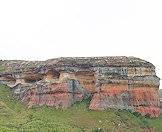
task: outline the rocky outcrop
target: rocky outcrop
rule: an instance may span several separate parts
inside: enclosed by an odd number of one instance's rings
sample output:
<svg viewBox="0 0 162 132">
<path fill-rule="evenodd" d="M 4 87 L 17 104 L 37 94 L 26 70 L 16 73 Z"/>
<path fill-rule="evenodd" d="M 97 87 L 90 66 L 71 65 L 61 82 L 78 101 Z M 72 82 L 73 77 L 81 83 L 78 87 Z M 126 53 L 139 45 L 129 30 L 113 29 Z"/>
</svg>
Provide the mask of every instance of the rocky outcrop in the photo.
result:
<svg viewBox="0 0 162 132">
<path fill-rule="evenodd" d="M 72 58 L 68 57 L 69 58 L 58 58 L 45 61 L 0 61 L 1 68 L 0 73 L 0 82 L 6 84 L 11 87 L 12 92 L 14 97 L 20 100 L 25 103 L 30 107 L 34 105 L 42 106 L 43 105 L 52 106 L 57 108 L 61 107 L 65 108 L 69 107 L 78 101 L 82 101 L 84 99 L 89 98 L 91 99 L 89 108 L 96 110 L 103 110 L 111 108 L 120 109 L 127 109 L 139 112 L 143 115 L 148 115 L 152 117 L 158 117 L 160 114 L 159 89 L 159 79 L 156 75 L 154 65 L 146 61 L 133 57 L 77 57 Z"/>
</svg>

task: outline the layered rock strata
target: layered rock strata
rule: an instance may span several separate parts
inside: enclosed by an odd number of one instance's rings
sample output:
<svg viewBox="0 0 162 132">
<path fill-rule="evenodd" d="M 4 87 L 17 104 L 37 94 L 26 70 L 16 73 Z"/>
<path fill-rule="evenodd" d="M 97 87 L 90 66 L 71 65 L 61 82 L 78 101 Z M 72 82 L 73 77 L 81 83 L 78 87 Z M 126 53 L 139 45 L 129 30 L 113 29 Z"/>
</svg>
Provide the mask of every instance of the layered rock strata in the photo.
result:
<svg viewBox="0 0 162 132">
<path fill-rule="evenodd" d="M 133 111 L 139 112 L 143 115 L 148 115 L 152 117 L 157 117 L 160 115 L 159 88 L 159 83 L 160 79 L 156 76 L 155 69 L 154 65 L 148 62 L 138 58 L 132 57 L 126 57 L 122 56 L 120 57 L 76 57 L 58 58 L 45 61 L 0 61 L 0 83 L 6 84 L 11 87 L 12 92 L 14 97 L 20 100 L 25 103 L 30 107 L 34 105 L 42 106 L 43 105 L 52 106 L 57 108 L 61 107 L 65 108 L 69 107 L 78 101 L 82 101 L 84 99 L 89 98 L 91 99 L 89 108 L 96 110 L 103 110 L 111 108 L 120 109 L 129 109 Z"/>
</svg>

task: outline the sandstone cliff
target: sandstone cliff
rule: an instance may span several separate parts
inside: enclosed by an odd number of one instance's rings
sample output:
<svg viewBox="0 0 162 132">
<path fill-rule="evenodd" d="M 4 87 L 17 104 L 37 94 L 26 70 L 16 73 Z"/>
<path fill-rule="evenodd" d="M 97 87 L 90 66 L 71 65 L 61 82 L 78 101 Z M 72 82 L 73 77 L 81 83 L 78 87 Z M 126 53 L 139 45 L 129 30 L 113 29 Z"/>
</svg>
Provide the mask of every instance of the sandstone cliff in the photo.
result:
<svg viewBox="0 0 162 132">
<path fill-rule="evenodd" d="M 11 87 L 12 92 L 14 97 L 20 100 L 25 103 L 30 107 L 34 105 L 38 105 L 40 106 L 44 105 L 53 106 L 57 108 L 61 107 L 65 108 L 69 107 L 78 101 L 82 101 L 83 99 L 90 98 L 91 100 L 89 108 L 96 110 L 103 110 L 111 108 L 120 109 L 128 109 L 139 112 L 143 115 L 149 115 L 152 117 L 156 117 L 160 115 L 159 88 L 159 83 L 160 79 L 156 76 L 155 69 L 154 65 L 146 61 L 133 57 L 126 57 L 122 56 L 120 57 L 73 57 L 51 59 L 46 61 L 23 61 L 19 60 L 7 61 L 0 61 L 0 83 L 6 84 Z"/>
</svg>

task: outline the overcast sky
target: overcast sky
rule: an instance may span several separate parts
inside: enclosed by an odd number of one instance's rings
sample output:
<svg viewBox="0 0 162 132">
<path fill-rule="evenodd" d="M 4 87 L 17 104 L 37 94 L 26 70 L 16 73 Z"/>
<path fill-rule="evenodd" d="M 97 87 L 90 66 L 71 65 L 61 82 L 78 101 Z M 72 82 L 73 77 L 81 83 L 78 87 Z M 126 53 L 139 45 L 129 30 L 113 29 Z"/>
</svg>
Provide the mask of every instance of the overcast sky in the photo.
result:
<svg viewBox="0 0 162 132">
<path fill-rule="evenodd" d="M 162 78 L 162 47 L 161 49 L 162 41 L 162 0 L 0 0 L 0 55 L 1 59 L 16 59 L 39 60 L 43 60 L 56 57 L 77 56 L 133 56 L 141 58 L 151 62 L 156 66 L 158 76 Z"/>
</svg>

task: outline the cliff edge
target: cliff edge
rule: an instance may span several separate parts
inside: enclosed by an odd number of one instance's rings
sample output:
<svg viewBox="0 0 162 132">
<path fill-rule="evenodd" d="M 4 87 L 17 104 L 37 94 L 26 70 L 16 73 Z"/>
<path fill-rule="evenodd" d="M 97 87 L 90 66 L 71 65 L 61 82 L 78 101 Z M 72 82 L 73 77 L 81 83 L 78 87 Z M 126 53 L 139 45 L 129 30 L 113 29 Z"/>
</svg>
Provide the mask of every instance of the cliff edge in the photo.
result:
<svg viewBox="0 0 162 132">
<path fill-rule="evenodd" d="M 158 117 L 160 114 L 160 102 L 159 91 L 160 79 L 156 75 L 155 70 L 155 66 L 148 62 L 138 58 L 133 57 L 117 56 L 112 57 L 74 57 L 60 58 L 52 59 L 44 61 L 33 61 L 11 60 L 0 60 L 0 83 L 6 84 L 10 87 L 13 94 L 14 98 L 19 99 L 30 107 L 36 105 L 40 106 L 45 105 L 58 108 L 60 107 L 65 108 L 69 107 L 78 101 L 82 101 L 83 99 L 90 98 L 90 103 L 89 108 L 95 110 L 105 110 L 110 108 L 121 109 L 128 109 L 134 111 L 139 112 L 143 115 L 148 115 L 151 117 Z"/>
</svg>

